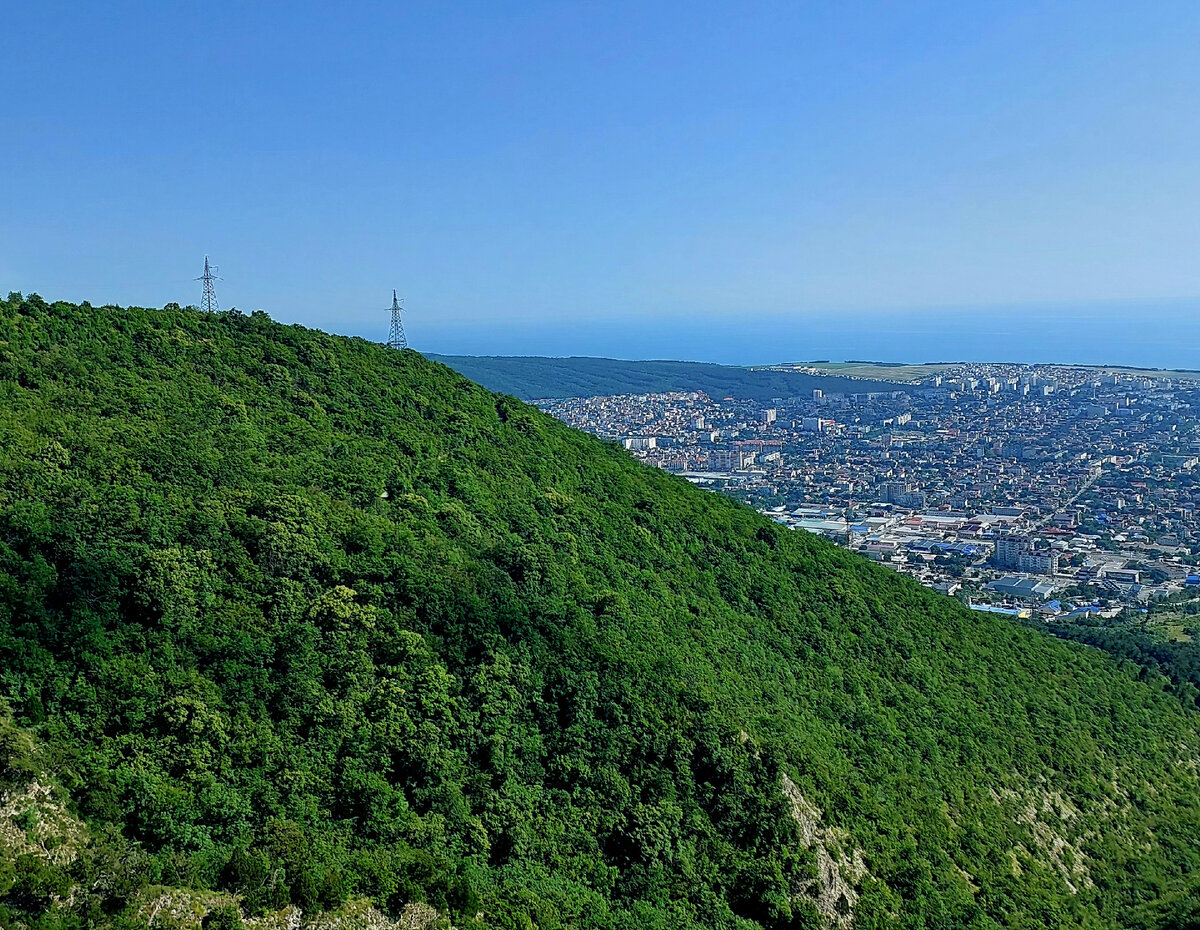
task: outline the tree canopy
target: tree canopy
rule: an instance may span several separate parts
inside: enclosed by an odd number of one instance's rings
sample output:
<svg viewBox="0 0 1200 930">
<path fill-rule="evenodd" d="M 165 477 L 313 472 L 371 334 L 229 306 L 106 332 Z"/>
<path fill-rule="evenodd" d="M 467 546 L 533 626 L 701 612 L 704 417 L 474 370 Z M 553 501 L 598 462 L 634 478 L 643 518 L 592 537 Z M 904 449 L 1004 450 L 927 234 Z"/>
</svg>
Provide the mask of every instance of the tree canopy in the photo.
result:
<svg viewBox="0 0 1200 930">
<path fill-rule="evenodd" d="M 27 807 L 0 831 L 0 924 L 42 928 L 144 925 L 146 890 L 163 886 L 234 895 L 204 919 L 221 927 L 294 905 L 311 914 L 366 897 L 387 915 L 425 901 L 462 928 L 1183 927 L 1194 912 L 1200 852 L 1200 727 L 1166 682 L 1090 648 L 982 615 L 809 535 L 787 531 L 723 496 L 705 493 L 414 353 L 273 322 L 266 315 L 72 305 L 13 294 L 0 304 L 0 696 L 0 791 L 32 797 L 31 778 L 85 827 L 70 856 L 54 856 Z"/>
</svg>

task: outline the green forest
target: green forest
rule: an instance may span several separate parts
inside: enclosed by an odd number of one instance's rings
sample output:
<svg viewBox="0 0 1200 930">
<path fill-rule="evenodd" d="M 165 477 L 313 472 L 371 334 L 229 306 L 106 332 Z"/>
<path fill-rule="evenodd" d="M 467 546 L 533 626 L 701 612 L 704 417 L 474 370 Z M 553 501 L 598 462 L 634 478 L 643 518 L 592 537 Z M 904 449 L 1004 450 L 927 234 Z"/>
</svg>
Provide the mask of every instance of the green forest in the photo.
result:
<svg viewBox="0 0 1200 930">
<path fill-rule="evenodd" d="M 1143 612 L 1125 611 L 1114 617 L 1103 617 L 1096 614 L 1052 622 L 1031 618 L 1029 625 L 1050 635 L 1095 646 L 1120 659 L 1128 659 L 1143 668 L 1142 677 L 1165 676 L 1171 680 L 1174 692 L 1189 707 L 1200 710 L 1200 644 L 1195 637 L 1200 624 L 1200 600 L 1181 601 L 1179 615 L 1188 618 L 1189 625 L 1182 628 L 1183 635 L 1175 641 L 1150 625 Z"/>
<path fill-rule="evenodd" d="M 18 928 L 213 928 L 312 926 L 531 928 L 834 928 L 1183 928 L 1200 916 L 1200 719 L 1169 679 L 1095 649 L 976 612 L 808 534 L 791 532 L 723 496 L 704 492 L 412 352 L 274 322 L 266 314 L 78 305 L 13 294 L 0 303 L 0 863 L 0 926 Z"/>
</svg>

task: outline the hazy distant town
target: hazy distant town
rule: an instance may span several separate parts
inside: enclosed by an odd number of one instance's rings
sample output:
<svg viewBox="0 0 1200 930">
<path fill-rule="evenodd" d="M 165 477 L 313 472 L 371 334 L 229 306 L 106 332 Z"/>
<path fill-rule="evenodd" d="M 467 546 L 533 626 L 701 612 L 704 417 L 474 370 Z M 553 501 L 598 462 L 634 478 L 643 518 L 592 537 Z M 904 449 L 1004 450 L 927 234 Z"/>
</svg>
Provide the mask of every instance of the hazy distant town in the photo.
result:
<svg viewBox="0 0 1200 930">
<path fill-rule="evenodd" d="M 608 396 L 539 401 L 539 406 L 567 423 L 619 443 L 640 460 L 742 500 L 790 528 L 820 534 L 983 610 L 1049 619 L 1145 610 L 1200 599 L 1200 380 L 1125 374 L 1075 367 L 970 363 L 893 390 L 775 398 L 769 405 L 693 392 Z"/>
</svg>

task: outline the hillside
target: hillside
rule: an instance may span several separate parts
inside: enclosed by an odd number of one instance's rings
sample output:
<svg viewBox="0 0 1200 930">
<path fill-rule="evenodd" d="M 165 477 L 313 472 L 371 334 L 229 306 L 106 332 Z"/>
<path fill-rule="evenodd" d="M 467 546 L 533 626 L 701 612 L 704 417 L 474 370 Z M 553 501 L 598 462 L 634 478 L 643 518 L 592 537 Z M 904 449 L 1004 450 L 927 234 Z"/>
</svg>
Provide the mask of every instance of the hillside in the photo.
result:
<svg viewBox="0 0 1200 930">
<path fill-rule="evenodd" d="M 12 295 L 0 308 L 0 692 L 12 709 L 0 713 L 0 927 L 431 927 L 451 920 L 456 928 L 1161 928 L 1192 925 L 1200 860 L 1200 726 L 1163 680 L 1092 650 L 976 613 L 812 536 L 786 531 L 722 496 L 699 491 L 508 397 L 494 395 L 419 355 L 239 314 L 70 305 Z"/>
<path fill-rule="evenodd" d="M 714 398 L 731 397 L 767 402 L 774 398 L 809 397 L 815 387 L 828 392 L 859 392 L 896 390 L 905 387 L 894 382 L 830 376 L 822 377 L 797 372 L 756 369 L 697 362 L 653 360 L 637 361 L 583 357 L 429 356 L 489 389 L 526 400 L 607 395 L 700 391 Z"/>
</svg>

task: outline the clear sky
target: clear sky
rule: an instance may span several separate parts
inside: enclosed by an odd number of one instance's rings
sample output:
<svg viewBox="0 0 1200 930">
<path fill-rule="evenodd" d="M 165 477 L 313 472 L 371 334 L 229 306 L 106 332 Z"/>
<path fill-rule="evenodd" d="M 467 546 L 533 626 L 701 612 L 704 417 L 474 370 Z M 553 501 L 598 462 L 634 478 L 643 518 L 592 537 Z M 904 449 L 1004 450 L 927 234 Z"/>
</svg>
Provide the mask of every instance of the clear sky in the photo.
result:
<svg viewBox="0 0 1200 930">
<path fill-rule="evenodd" d="M 0 288 L 102 303 L 197 302 L 204 253 L 221 267 L 220 303 L 267 310 L 273 317 L 383 340 L 392 287 L 407 297 L 412 343 L 428 351 L 676 356 L 735 361 L 825 357 L 803 334 L 826 324 L 878 334 L 899 321 L 956 313 L 1012 319 L 1024 327 L 1098 313 L 1168 327 L 1162 364 L 1200 362 L 1200 2 L 1042 2 L 490 2 L 475 3 L 8 3 L 0 75 Z"/>
</svg>

